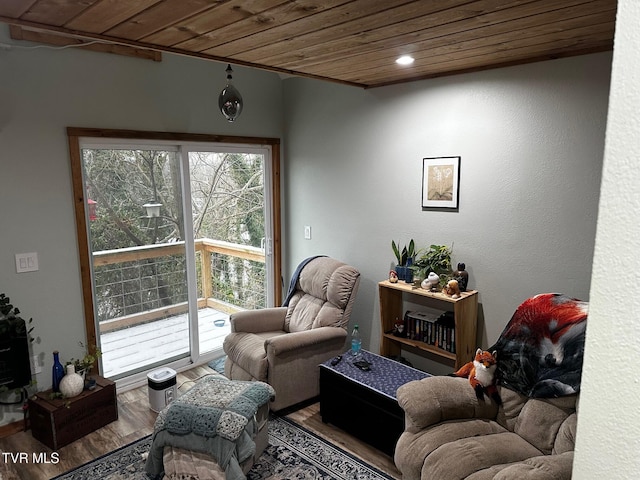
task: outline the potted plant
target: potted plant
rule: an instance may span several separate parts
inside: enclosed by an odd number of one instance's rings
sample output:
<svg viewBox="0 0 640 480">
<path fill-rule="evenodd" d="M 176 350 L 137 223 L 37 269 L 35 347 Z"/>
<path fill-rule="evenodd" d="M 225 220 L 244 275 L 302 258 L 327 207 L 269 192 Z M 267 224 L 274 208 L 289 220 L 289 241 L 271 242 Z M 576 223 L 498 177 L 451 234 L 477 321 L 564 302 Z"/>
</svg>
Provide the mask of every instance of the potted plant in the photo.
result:
<svg viewBox="0 0 640 480">
<path fill-rule="evenodd" d="M 414 262 L 413 268 L 417 276 L 425 279 L 431 271 L 435 273 L 440 277 L 441 286 L 445 284 L 452 272 L 451 261 L 452 248 L 444 245 L 439 245 L 431 244 L 429 249 L 424 251 Z"/>
<path fill-rule="evenodd" d="M 75 368 L 76 373 L 80 374 L 83 378 L 87 378 L 91 371 L 97 360 L 101 355 L 101 352 L 99 348 L 94 345 L 92 349 L 87 349 L 85 354 L 82 358 L 78 359 L 71 358 L 71 360 L 66 364 L 73 364 Z M 82 342 L 78 342 L 82 348 L 86 348 Z"/>
<path fill-rule="evenodd" d="M 414 263 L 416 254 L 415 247 L 415 243 L 413 239 L 411 239 L 407 247 L 406 244 L 401 251 L 399 245 L 392 239 L 392 249 L 397 261 L 397 265 L 395 269 L 399 279 L 409 283 L 413 282 L 413 271 L 411 267 Z"/>
</svg>

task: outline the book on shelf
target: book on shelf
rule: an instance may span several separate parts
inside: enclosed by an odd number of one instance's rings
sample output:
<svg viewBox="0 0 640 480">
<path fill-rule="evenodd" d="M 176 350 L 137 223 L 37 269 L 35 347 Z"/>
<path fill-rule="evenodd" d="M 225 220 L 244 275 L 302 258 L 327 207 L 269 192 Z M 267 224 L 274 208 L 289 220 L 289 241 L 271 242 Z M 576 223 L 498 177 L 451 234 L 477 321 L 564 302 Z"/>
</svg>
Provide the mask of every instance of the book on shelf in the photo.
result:
<svg viewBox="0 0 640 480">
<path fill-rule="evenodd" d="M 455 354 L 455 318 L 453 312 L 448 311 L 441 314 L 436 322 L 439 333 L 440 341 L 438 347 Z"/>
<path fill-rule="evenodd" d="M 453 312 L 445 312 L 438 314 L 428 312 L 408 310 L 405 314 L 404 319 L 404 325 L 407 338 L 435 346 L 449 352 L 455 353 L 455 321 Z"/>
</svg>

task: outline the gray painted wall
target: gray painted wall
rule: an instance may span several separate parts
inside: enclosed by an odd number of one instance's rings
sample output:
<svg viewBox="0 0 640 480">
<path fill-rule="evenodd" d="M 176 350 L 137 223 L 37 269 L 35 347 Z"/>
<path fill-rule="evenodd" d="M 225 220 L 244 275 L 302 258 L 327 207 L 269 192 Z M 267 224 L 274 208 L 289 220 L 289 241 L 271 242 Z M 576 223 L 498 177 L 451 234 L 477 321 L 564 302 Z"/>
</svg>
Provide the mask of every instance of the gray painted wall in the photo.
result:
<svg viewBox="0 0 640 480">
<path fill-rule="evenodd" d="M 465 262 L 470 275 L 470 287 L 478 290 L 481 306 L 478 345 L 486 348 L 495 341 L 517 306 L 528 297 L 541 292 L 562 292 L 588 301 L 604 143 L 611 61 L 611 54 L 600 54 L 417 82 L 379 89 L 363 90 L 305 79 L 285 80 L 285 117 L 284 181 L 287 265 L 284 271 L 291 271 L 300 260 L 312 254 L 329 254 L 359 268 L 363 278 L 351 321 L 359 323 L 367 347 L 377 352 L 380 334 L 377 282 L 386 278 L 394 259 L 390 245 L 392 238 L 405 244 L 413 237 L 418 245 L 453 244 L 453 262 Z M 459 212 L 421 211 L 422 157 L 461 155 L 460 203 Z M 407 355 L 411 361 L 435 373 L 448 373 L 451 367 Z M 312 240 L 304 240 L 304 225 L 312 226 Z"/>
<path fill-rule="evenodd" d="M 244 97 L 245 107 L 241 117 L 233 124 L 228 123 L 217 110 L 217 98 L 225 83 L 227 65 L 163 54 L 163 62 L 158 62 L 73 49 L 59 50 L 42 49 L 30 50 L 13 49 L 0 51 L 0 205 L 0 292 L 6 292 L 25 318 L 34 317 L 35 334 L 41 341 L 33 347 L 43 363 L 43 373 L 37 376 L 39 387 L 45 389 L 51 386 L 52 350 L 59 349 L 67 360 L 83 353 L 77 343 L 85 340 L 85 334 L 66 126 L 93 127 L 273 137 L 282 137 L 282 83 L 278 75 L 236 67 L 233 81 Z M 40 271 L 16 274 L 14 254 L 36 251 L 39 255 Z M 23 418 L 19 408 L 4 407 L 0 412 L 0 425 Z M 0 27 L 0 42 L 15 43 L 8 36 L 8 28 L 3 23 Z"/>
</svg>

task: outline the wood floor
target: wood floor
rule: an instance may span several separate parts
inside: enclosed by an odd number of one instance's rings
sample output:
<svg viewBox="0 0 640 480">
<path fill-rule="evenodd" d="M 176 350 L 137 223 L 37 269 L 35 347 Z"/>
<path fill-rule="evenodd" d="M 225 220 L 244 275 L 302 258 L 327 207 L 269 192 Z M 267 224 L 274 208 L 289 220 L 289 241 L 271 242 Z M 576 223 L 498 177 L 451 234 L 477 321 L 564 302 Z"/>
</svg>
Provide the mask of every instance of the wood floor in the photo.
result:
<svg viewBox="0 0 640 480">
<path fill-rule="evenodd" d="M 33 438 L 30 431 L 22 432 L 0 439 L 0 480 L 47 480 L 72 468 L 83 464 L 101 455 L 132 442 L 151 433 L 157 414 L 149 409 L 147 387 L 142 387 L 118 394 L 119 416 L 118 420 L 58 450 L 59 459 L 58 463 L 32 463 L 32 453 L 47 453 L 47 458 L 51 459 L 51 450 Z M 397 479 L 401 478 L 390 457 L 351 436 L 337 428 L 323 423 L 320 417 L 318 402 L 286 415 L 294 421 Z M 196 379 L 213 372 L 208 366 L 194 368 L 177 375 L 178 391 L 183 392 L 190 388 Z M 11 461 L 10 452 L 14 454 L 27 452 L 28 462 L 16 463 Z"/>
</svg>

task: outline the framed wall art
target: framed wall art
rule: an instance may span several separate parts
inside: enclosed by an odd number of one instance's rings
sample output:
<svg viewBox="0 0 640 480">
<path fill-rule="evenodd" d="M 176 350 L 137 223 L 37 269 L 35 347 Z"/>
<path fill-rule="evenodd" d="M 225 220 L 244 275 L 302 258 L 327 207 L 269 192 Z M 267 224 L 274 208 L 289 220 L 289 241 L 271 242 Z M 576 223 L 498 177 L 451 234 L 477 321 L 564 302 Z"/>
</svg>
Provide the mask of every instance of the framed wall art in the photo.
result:
<svg viewBox="0 0 640 480">
<path fill-rule="evenodd" d="M 438 209 L 458 209 L 459 200 L 460 156 L 452 156 L 450 157 L 432 157 L 423 159 L 422 208 L 427 209 L 433 208 Z"/>
</svg>

